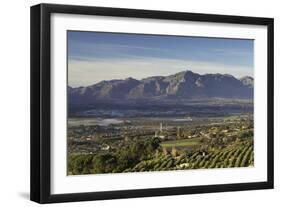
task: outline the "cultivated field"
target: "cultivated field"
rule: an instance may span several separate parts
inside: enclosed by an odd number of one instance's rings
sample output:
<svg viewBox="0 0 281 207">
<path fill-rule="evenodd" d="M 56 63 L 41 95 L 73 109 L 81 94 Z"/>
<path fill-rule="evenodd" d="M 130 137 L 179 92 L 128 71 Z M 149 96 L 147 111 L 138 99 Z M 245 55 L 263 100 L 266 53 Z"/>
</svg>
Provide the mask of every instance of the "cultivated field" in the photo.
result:
<svg viewBox="0 0 281 207">
<path fill-rule="evenodd" d="M 253 121 L 251 113 L 219 117 L 189 118 L 171 118 L 167 119 L 161 118 L 146 118 L 117 120 L 85 119 L 85 124 L 83 124 L 83 118 L 79 118 L 76 125 L 74 120 L 68 129 L 68 175 L 112 173 L 154 171 L 173 170 L 181 170 L 219 168 L 244 167 L 254 166 Z"/>
</svg>

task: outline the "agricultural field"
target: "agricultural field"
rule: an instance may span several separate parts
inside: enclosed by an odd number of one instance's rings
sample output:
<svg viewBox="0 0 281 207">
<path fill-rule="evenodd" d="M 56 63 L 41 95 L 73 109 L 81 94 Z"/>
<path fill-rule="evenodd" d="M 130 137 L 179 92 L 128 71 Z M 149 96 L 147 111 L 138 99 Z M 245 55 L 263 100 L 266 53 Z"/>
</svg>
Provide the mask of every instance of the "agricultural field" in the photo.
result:
<svg viewBox="0 0 281 207">
<path fill-rule="evenodd" d="M 211 123 L 208 119 L 206 122 L 201 121 L 195 124 L 179 121 L 175 127 L 167 121 L 165 125 L 161 123 L 154 123 L 150 119 L 148 125 L 144 118 L 141 122 L 130 122 L 114 124 L 103 126 L 79 125 L 70 127 L 68 135 L 68 175 L 134 172 L 176 170 L 186 170 L 220 168 L 245 167 L 254 166 L 253 119 L 245 117 L 240 118 L 236 116 L 226 119 L 216 120 Z"/>
<path fill-rule="evenodd" d="M 158 157 L 148 160 L 143 161 L 139 163 L 131 169 L 124 170 L 127 172 L 136 172 L 151 171 L 174 170 L 202 169 L 217 168 L 245 167 L 254 166 L 254 156 L 253 145 L 252 141 L 247 141 L 245 142 L 237 143 L 232 146 L 226 148 L 222 150 L 216 150 L 212 152 L 207 153 L 201 152 L 197 152 L 193 154 L 189 155 L 181 155 L 175 157 L 171 155 L 165 156 L 162 155 Z"/>
<path fill-rule="evenodd" d="M 189 139 L 182 139 L 178 140 L 166 141 L 161 143 L 161 146 L 166 148 L 175 147 L 181 147 L 192 146 L 196 146 L 201 144 L 200 139 L 201 138 L 193 138 Z"/>
</svg>

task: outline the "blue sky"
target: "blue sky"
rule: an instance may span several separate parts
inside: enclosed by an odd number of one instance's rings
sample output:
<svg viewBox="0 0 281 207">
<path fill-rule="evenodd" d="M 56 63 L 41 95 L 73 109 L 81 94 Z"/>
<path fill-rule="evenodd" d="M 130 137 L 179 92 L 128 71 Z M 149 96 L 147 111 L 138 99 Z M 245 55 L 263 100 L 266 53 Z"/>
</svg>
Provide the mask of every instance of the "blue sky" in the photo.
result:
<svg viewBox="0 0 281 207">
<path fill-rule="evenodd" d="M 85 86 L 93 84 L 103 80 L 116 79 L 121 79 L 131 77 L 138 79 L 156 75 L 168 75 L 185 70 L 191 70 L 200 74 L 209 73 L 227 73 L 239 77 L 247 75 L 253 76 L 253 40 L 230 39 L 174 36 L 114 33 L 69 31 L 68 34 L 68 78 L 70 87 Z"/>
</svg>

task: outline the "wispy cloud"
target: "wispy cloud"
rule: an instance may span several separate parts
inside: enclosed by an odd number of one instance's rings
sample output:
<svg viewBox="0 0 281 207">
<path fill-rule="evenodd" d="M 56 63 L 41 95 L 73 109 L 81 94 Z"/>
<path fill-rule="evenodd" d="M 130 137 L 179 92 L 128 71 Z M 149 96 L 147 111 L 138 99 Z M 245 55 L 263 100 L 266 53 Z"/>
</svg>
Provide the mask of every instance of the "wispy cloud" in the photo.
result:
<svg viewBox="0 0 281 207">
<path fill-rule="evenodd" d="M 141 57 L 152 56 L 157 56 L 161 55 L 162 56 L 169 55 L 170 53 L 175 54 L 177 51 L 174 49 L 156 47 L 142 46 L 130 44 L 121 44 L 99 43 L 90 43 L 80 42 L 76 42 L 71 45 L 70 44 L 69 53 L 69 57 L 70 59 L 91 60 L 94 58 L 134 58 L 137 56 Z"/>
<path fill-rule="evenodd" d="M 209 50 L 212 52 L 216 52 L 214 53 L 221 54 L 231 56 L 252 56 L 253 54 L 253 52 L 249 50 L 245 49 L 241 49 L 225 48 L 222 49 L 216 48 Z"/>
</svg>

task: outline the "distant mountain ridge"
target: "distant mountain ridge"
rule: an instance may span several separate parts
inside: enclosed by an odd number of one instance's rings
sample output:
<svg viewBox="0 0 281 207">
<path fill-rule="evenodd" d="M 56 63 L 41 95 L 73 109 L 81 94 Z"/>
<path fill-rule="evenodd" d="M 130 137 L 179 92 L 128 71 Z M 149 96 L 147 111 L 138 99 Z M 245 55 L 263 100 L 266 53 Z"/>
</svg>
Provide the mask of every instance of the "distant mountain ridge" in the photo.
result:
<svg viewBox="0 0 281 207">
<path fill-rule="evenodd" d="M 238 79 L 231 75 L 227 74 L 207 74 L 201 75 L 188 70 L 167 76 L 157 76 L 145 78 L 141 80 L 137 80 L 133 78 L 128 78 L 121 80 L 114 80 L 102 81 L 96 84 L 90 86 L 74 88 L 68 86 L 68 100 L 70 104 L 86 104 L 105 101 L 110 102 L 116 101 L 120 102 L 137 101 L 149 101 L 180 100 L 187 100 L 205 98 L 216 98 L 239 99 L 253 99 L 254 78 L 248 76 Z"/>
</svg>

